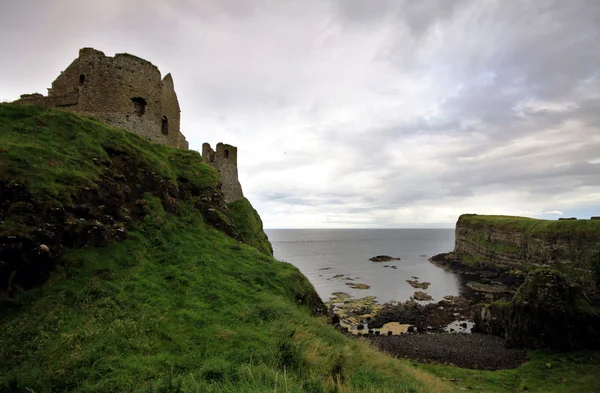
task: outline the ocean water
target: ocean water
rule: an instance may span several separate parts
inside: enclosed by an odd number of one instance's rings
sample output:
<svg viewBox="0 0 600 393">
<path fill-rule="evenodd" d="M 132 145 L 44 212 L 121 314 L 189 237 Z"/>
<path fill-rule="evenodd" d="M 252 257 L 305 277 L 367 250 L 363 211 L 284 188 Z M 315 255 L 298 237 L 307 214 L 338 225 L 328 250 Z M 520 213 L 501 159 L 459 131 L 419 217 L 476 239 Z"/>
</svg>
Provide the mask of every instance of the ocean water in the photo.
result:
<svg viewBox="0 0 600 393">
<path fill-rule="evenodd" d="M 416 290 L 405 281 L 414 276 L 421 282 L 426 281 L 432 284 L 426 291 L 437 301 L 442 300 L 445 295 L 458 295 L 469 296 L 472 292 L 465 285 L 465 278 L 437 267 L 428 261 L 429 257 L 439 253 L 452 251 L 454 247 L 454 229 L 401 229 L 271 229 L 266 231 L 273 246 L 275 258 L 295 265 L 311 281 L 321 298 L 326 301 L 331 297 L 333 292 L 345 292 L 354 297 L 376 296 L 379 302 L 398 301 L 408 300 Z M 389 255 L 402 260 L 386 262 L 372 262 L 368 259 L 377 255 Z M 370 289 L 353 289 L 346 283 L 363 283 L 369 285 Z M 397 266 L 394 269 L 384 265 Z"/>
</svg>

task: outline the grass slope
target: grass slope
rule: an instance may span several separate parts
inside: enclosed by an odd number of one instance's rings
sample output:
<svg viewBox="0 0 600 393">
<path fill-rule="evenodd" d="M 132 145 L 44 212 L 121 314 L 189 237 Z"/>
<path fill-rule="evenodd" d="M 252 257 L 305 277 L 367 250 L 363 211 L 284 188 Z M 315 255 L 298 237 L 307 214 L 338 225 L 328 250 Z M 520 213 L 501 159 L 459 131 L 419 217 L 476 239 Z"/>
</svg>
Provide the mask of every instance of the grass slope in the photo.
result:
<svg viewBox="0 0 600 393">
<path fill-rule="evenodd" d="M 156 196 L 145 195 L 146 220 L 137 223 L 126 241 L 101 247 L 69 250 L 47 283 L 10 299 L 0 293 L 0 393 L 100 392 L 450 392 L 462 388 L 491 392 L 516 391 L 527 385 L 530 391 L 589 391 L 598 374 L 597 353 L 563 355 L 532 352 L 533 361 L 517 369 L 497 372 L 481 372 L 446 366 L 423 365 L 391 358 L 371 348 L 366 341 L 344 337 L 323 320 L 311 316 L 306 305 L 298 304 L 299 299 L 306 299 L 315 291 L 298 269 L 265 255 L 265 239 L 248 234 L 241 234 L 264 252 L 240 243 L 206 224 L 193 198 L 181 200 L 178 215 L 167 214 Z M 119 150 L 172 184 L 176 184 L 184 195 L 198 188 L 214 188 L 219 181 L 215 170 L 202 162 L 198 153 L 152 144 L 138 136 L 63 112 L 13 105 L 0 105 L 0 180 L 22 182 L 35 198 L 56 206 L 67 204 L 85 187 L 95 187 L 104 170 L 93 159 L 105 160 L 107 150 Z M 239 228 L 259 228 L 259 218 L 245 201 L 231 207 L 230 221 Z M 5 221 L 0 228 L 7 233 L 16 229 Z M 441 379 L 458 377 L 465 380 L 454 384 Z M 9 218 L 16 225 L 19 217 L 16 210 Z"/>
<path fill-rule="evenodd" d="M 268 255 L 272 256 L 273 254 L 272 246 L 263 230 L 263 224 L 259 215 L 246 198 L 241 200 L 228 204 L 229 215 L 234 227 L 238 232 L 245 243 L 250 245 L 256 248 L 260 251 Z"/>
<path fill-rule="evenodd" d="M 161 212 L 161 204 L 151 200 L 148 206 L 154 210 L 144 224 L 131 234 L 131 239 L 105 247 L 73 250 L 66 255 L 63 266 L 45 286 L 23 293 L 18 301 L 5 311 L 0 324 L 0 392 L 50 392 L 54 391 L 95 392 L 392 392 L 446 391 L 442 382 L 403 362 L 376 352 L 365 343 L 342 336 L 323 321 L 311 317 L 306 307 L 298 306 L 296 299 L 314 288 L 292 265 L 275 261 L 249 246 L 241 245 L 220 232 L 206 226 L 192 207 L 184 207 L 178 218 Z"/>
<path fill-rule="evenodd" d="M 102 246 L 67 250 L 54 273 L 43 286 L 9 297 L 0 293 L 0 393 L 9 392 L 335 392 L 444 392 L 449 387 L 437 378 L 373 350 L 366 343 L 343 336 L 322 320 L 311 317 L 307 303 L 316 296 L 308 280 L 293 266 L 272 259 L 269 241 L 262 234 L 260 218 L 246 199 L 231 206 L 229 220 L 239 229 L 244 240 L 261 250 L 239 243 L 206 223 L 198 202 L 205 197 L 214 197 L 219 180 L 215 169 L 203 163 L 200 154 L 151 143 L 136 135 L 60 111 L 8 104 L 0 106 L 0 182 L 22 184 L 35 203 L 64 208 L 81 198 L 81 190 L 96 187 L 115 165 L 109 165 L 111 158 L 124 156 L 136 165 L 136 173 L 152 173 L 158 183 L 167 182 L 178 188 L 178 213 L 166 213 L 160 195 L 145 194 L 145 221 L 136 223 L 127 240 Z M 23 224 L 23 209 L 13 209 L 14 204 L 3 211 L 0 235 L 34 236 L 35 229 Z"/>
<path fill-rule="evenodd" d="M 456 387 L 476 392 L 502 393 L 507 392 L 524 392 L 545 393 L 549 392 L 562 393 L 596 393 L 600 391 L 600 351 L 585 351 L 566 353 L 561 353 L 546 351 L 533 351 L 529 362 L 514 370 L 483 371 L 462 369 L 455 367 L 439 365 L 422 365 L 424 369 L 445 379 L 455 381 Z"/>
<path fill-rule="evenodd" d="M 196 188 L 216 187 L 218 175 L 214 168 L 204 163 L 200 154 L 192 150 L 187 151 L 163 145 L 151 143 L 144 138 L 121 129 L 115 129 L 98 122 L 56 110 L 44 110 L 40 107 L 9 104 L 0 104 L 0 179 L 9 179 L 23 183 L 31 194 L 50 203 L 63 204 L 70 203 L 73 197 L 84 187 L 95 187 L 105 169 L 99 162 L 111 160 L 108 151 L 114 151 L 127 156 L 166 181 L 177 185 L 185 191 Z"/>
</svg>

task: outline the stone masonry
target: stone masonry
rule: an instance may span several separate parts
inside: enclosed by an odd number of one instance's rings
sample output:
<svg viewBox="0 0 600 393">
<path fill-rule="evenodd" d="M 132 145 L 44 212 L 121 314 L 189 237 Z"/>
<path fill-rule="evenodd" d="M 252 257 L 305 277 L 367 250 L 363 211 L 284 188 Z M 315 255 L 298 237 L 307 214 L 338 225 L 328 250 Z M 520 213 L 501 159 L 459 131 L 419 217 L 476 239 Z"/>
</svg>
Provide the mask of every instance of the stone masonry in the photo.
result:
<svg viewBox="0 0 600 393">
<path fill-rule="evenodd" d="M 202 156 L 206 162 L 217 169 L 222 181 L 222 190 L 224 194 L 226 203 L 230 203 L 244 198 L 240 182 L 238 178 L 237 159 L 237 147 L 231 145 L 220 143 L 216 144 L 216 151 L 212 149 L 209 143 L 204 143 L 202 147 Z"/>
<path fill-rule="evenodd" d="M 147 138 L 154 142 L 165 144 L 188 150 L 188 143 L 180 130 L 180 109 L 172 78 L 168 73 L 163 79 L 158 68 L 148 61 L 129 54 L 117 54 L 113 57 L 107 57 L 103 52 L 90 48 L 84 48 L 79 51 L 79 56 L 56 78 L 48 92 L 48 97 L 38 93 L 22 95 L 17 102 L 55 108 L 91 117 L 115 127 L 123 128 Z"/>
<path fill-rule="evenodd" d="M 180 108 L 172 77 L 168 73 L 162 80 L 159 69 L 148 61 L 126 53 L 108 57 L 102 52 L 91 48 L 84 48 L 79 51 L 79 56 L 52 83 L 52 88 L 48 89 L 48 97 L 38 93 L 30 94 L 23 94 L 17 103 L 40 105 L 47 108 L 54 108 L 87 116 L 112 126 L 122 128 L 147 138 L 152 141 L 188 150 L 188 143 L 180 130 Z M 205 161 L 217 169 L 220 175 L 226 204 L 245 198 L 238 179 L 237 158 L 237 147 L 221 143 L 216 144 L 216 153 L 207 142 L 202 145 L 202 155 Z"/>
</svg>

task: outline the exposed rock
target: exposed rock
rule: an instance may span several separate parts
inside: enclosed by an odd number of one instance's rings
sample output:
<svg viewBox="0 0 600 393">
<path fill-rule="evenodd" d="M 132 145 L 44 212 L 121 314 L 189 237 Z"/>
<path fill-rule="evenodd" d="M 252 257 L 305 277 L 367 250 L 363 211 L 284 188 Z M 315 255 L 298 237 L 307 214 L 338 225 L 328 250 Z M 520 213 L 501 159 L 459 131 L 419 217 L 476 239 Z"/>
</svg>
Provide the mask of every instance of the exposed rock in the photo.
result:
<svg viewBox="0 0 600 393">
<path fill-rule="evenodd" d="M 362 283 L 347 283 L 344 285 L 347 285 L 354 289 L 369 289 L 370 287 L 369 285 Z"/>
<path fill-rule="evenodd" d="M 398 258 L 392 257 L 388 255 L 379 255 L 369 259 L 370 261 L 375 262 L 386 262 L 394 260 L 399 260 L 402 258 Z"/>
<path fill-rule="evenodd" d="M 428 294 L 425 292 L 420 291 L 416 291 L 413 295 L 414 299 L 420 301 L 429 301 L 433 300 L 432 296 Z"/>
<path fill-rule="evenodd" d="M 523 276 L 538 266 L 550 266 L 565 272 L 567 276 L 588 290 L 593 289 L 592 273 L 588 261 L 594 252 L 600 248 L 600 226 L 590 220 L 575 220 L 571 218 L 564 220 L 543 220 L 521 217 L 476 215 L 472 214 L 465 214 L 460 216 L 456 225 L 456 240 L 451 262 L 447 257 L 446 265 L 458 262 L 455 271 L 462 266 L 466 272 L 474 270 L 497 271 L 504 275 Z M 568 269 L 561 269 L 566 265 Z"/>
<path fill-rule="evenodd" d="M 417 280 L 406 280 L 413 288 L 428 289 L 428 287 L 432 284 L 429 282 L 425 282 L 421 283 Z"/>
<path fill-rule="evenodd" d="M 600 347 L 600 311 L 593 306 L 580 287 L 573 285 L 563 274 L 548 268 L 539 268 L 531 272 L 510 302 L 495 302 L 483 308 L 480 314 L 476 316 L 476 329 L 487 333 L 498 334 L 505 338 L 507 345 L 514 347 L 538 348 L 547 347 L 562 350 Z"/>
<path fill-rule="evenodd" d="M 499 270 L 494 271 L 489 269 L 499 268 L 496 266 L 491 266 L 487 263 L 481 262 L 475 265 L 466 265 L 461 258 L 455 252 L 439 254 L 431 257 L 429 261 L 435 265 L 447 271 L 452 272 L 457 274 L 470 275 L 474 276 L 474 280 L 477 280 L 481 283 L 491 282 L 493 277 L 494 281 L 502 285 L 506 286 L 511 290 L 515 290 L 524 282 L 524 273 L 516 270 L 507 271 Z"/>
<path fill-rule="evenodd" d="M 506 286 L 499 283 L 494 283 L 490 284 L 472 281 L 465 284 L 470 288 L 476 291 L 491 293 L 499 293 L 508 292 L 511 290 Z"/>
</svg>

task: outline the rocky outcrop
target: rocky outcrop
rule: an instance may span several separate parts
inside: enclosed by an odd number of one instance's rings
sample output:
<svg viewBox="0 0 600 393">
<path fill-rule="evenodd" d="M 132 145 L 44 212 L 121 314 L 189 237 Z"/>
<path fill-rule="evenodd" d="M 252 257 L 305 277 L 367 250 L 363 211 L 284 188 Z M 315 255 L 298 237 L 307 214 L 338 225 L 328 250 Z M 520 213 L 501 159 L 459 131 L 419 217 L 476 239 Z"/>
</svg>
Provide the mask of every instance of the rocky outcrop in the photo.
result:
<svg viewBox="0 0 600 393">
<path fill-rule="evenodd" d="M 495 302 L 483 308 L 475 320 L 477 331 L 503 336 L 508 346 L 514 347 L 537 348 L 549 347 L 554 349 L 565 350 L 577 348 L 598 348 L 600 343 L 600 311 L 593 306 L 580 287 L 572 284 L 563 274 L 548 268 L 538 268 L 529 273 L 524 283 L 519 289 L 510 302 Z"/>
<path fill-rule="evenodd" d="M 379 255 L 369 259 L 370 261 L 375 262 L 385 262 L 397 260 L 399 260 L 402 258 L 398 258 L 387 255 Z"/>
<path fill-rule="evenodd" d="M 600 222 L 589 220 L 541 220 L 521 217 L 499 216 L 486 216 L 466 214 L 460 216 L 456 226 L 455 248 L 451 259 L 458 260 L 467 267 L 498 270 L 518 274 L 524 274 L 538 266 L 550 266 L 567 274 L 586 288 L 594 287 L 590 264 L 591 257 L 600 250 Z"/>
</svg>

